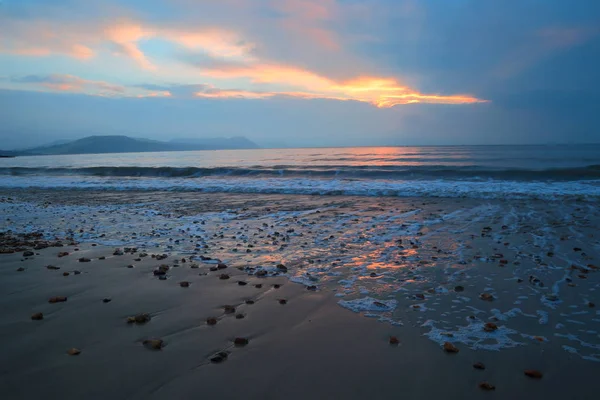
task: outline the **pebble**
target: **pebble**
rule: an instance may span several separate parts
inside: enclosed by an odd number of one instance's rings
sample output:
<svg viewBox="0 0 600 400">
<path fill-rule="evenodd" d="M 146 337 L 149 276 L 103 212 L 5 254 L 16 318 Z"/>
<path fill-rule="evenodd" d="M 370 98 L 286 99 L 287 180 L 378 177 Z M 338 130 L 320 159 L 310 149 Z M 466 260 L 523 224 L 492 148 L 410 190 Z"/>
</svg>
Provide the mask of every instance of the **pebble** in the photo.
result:
<svg viewBox="0 0 600 400">
<path fill-rule="evenodd" d="M 443 346 L 444 351 L 448 352 L 449 353 L 458 353 L 459 351 L 459 349 L 451 343 L 449 342 L 445 342 Z"/>
<path fill-rule="evenodd" d="M 262 289 L 262 284 L 256 284 L 255 287 L 260 289 L 261 287 Z"/>
<path fill-rule="evenodd" d="M 79 262 L 91 262 L 91 259 L 83 257 L 81 258 L 79 258 Z"/>
<path fill-rule="evenodd" d="M 244 286 L 247 285 L 247 282 L 243 281 L 238 281 L 238 285 L 240 286 Z"/>
<path fill-rule="evenodd" d="M 245 318 L 245 315 L 240 313 L 241 314 L 236 314 L 235 318 L 237 319 L 241 319 Z"/>
<path fill-rule="evenodd" d="M 526 376 L 537 379 L 541 379 L 543 376 L 543 375 L 540 371 L 536 370 L 525 370 L 524 373 Z"/>
<path fill-rule="evenodd" d="M 279 299 L 278 302 L 279 300 L 279 304 L 283 305 L 287 304 L 287 300 L 285 299 Z"/>
<path fill-rule="evenodd" d="M 143 341 L 143 344 L 146 348 L 154 350 L 161 350 L 164 345 L 164 344 L 163 340 L 159 339 L 147 339 Z"/>
<path fill-rule="evenodd" d="M 25 268 L 24 267 L 20 267 L 15 271 L 20 272 L 26 271 L 25 270 Z"/>
<path fill-rule="evenodd" d="M 220 352 L 218 353 L 209 360 L 213 363 L 221 363 L 227 359 L 228 355 L 226 352 Z"/>
<path fill-rule="evenodd" d="M 32 251 L 24 251 L 23 253 L 23 257 L 29 257 L 34 255 L 34 252 Z"/>
<path fill-rule="evenodd" d="M 483 389 L 481 390 L 491 391 L 496 389 L 494 385 L 493 385 L 488 382 L 482 382 L 479 384 L 479 388 Z"/>
<path fill-rule="evenodd" d="M 42 320 L 43 318 L 43 313 L 39 312 L 32 314 L 31 317 L 32 320 Z"/>
<path fill-rule="evenodd" d="M 56 297 L 52 297 L 47 301 L 50 303 L 66 302 L 67 301 L 67 297 L 63 296 L 54 296 Z"/>
<path fill-rule="evenodd" d="M 457 286 L 455 286 L 454 291 L 457 292 L 462 292 L 464 291 L 464 287 L 459 285 Z"/>
<path fill-rule="evenodd" d="M 494 296 L 488 293 L 483 293 L 481 294 L 480 295 L 480 299 L 487 301 L 491 301 L 494 300 Z"/>
<path fill-rule="evenodd" d="M 474 364 L 473 363 L 473 368 L 481 370 L 485 370 L 485 365 L 483 363 L 479 362 L 478 362 Z"/>
<path fill-rule="evenodd" d="M 66 277 L 67 276 L 69 276 L 69 272 L 63 272 L 63 274 L 62 275 Z"/>
<path fill-rule="evenodd" d="M 217 319 L 213 317 L 208 317 L 206 321 L 207 325 L 216 325 L 217 323 Z"/>
<path fill-rule="evenodd" d="M 144 324 L 150 321 L 151 318 L 149 314 L 143 313 L 132 317 L 128 317 L 127 322 L 127 323 Z"/>
<path fill-rule="evenodd" d="M 224 280 L 230 279 L 230 276 L 227 274 L 221 274 L 219 277 L 219 279 Z"/>
<path fill-rule="evenodd" d="M 111 302 L 112 299 L 110 298 L 105 298 L 101 301 L 103 301 L 103 303 L 107 303 Z"/>
<path fill-rule="evenodd" d="M 235 307 L 230 305 L 227 305 L 223 307 L 226 314 L 231 314 L 235 312 Z"/>
<path fill-rule="evenodd" d="M 59 267 L 54 266 L 52 265 L 48 265 L 45 267 L 49 270 L 58 270 L 61 268 Z"/>
<path fill-rule="evenodd" d="M 491 322 L 487 322 L 484 326 L 484 331 L 488 332 L 492 332 L 498 329 L 497 325 L 495 323 Z"/>
<path fill-rule="evenodd" d="M 400 340 L 395 336 L 390 336 L 389 341 L 390 344 L 392 345 L 396 345 L 400 344 Z"/>
<path fill-rule="evenodd" d="M 170 268 L 168 265 L 164 264 L 163 264 L 153 271 L 153 274 L 156 276 L 164 276 L 168 272 Z"/>
<path fill-rule="evenodd" d="M 238 337 L 234 339 L 234 345 L 239 347 L 246 346 L 249 342 L 250 341 L 246 338 L 244 338 Z"/>
<path fill-rule="evenodd" d="M 67 351 L 68 356 L 69 355 L 79 355 L 81 352 L 82 351 L 76 348 L 72 348 Z"/>
<path fill-rule="evenodd" d="M 245 302 L 246 304 L 251 305 L 255 303 L 255 301 L 253 300 L 246 300 Z"/>
<path fill-rule="evenodd" d="M 282 264 L 278 264 L 276 267 L 278 270 L 284 273 L 287 273 L 288 272 L 288 268 Z"/>
<path fill-rule="evenodd" d="M 179 285 L 184 288 L 186 288 L 190 286 L 190 283 L 186 281 L 181 281 Z"/>
</svg>

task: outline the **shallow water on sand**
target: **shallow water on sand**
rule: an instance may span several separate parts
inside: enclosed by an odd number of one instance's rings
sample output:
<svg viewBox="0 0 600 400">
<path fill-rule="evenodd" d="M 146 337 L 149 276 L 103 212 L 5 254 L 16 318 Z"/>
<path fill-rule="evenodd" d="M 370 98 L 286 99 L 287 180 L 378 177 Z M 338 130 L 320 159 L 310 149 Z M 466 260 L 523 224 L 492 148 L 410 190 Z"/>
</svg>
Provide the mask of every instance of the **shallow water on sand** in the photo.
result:
<svg viewBox="0 0 600 400">
<path fill-rule="evenodd" d="M 149 192 L 140 193 L 43 191 L 18 193 L 19 200 L 2 197 L 0 212 L 9 217 L 0 224 L 0 231 L 42 232 L 48 237 L 72 237 L 76 240 L 116 246 L 134 246 L 140 249 L 156 248 L 168 254 L 190 256 L 198 262 L 212 263 L 217 259 L 252 274 L 283 275 L 310 290 L 334 292 L 341 307 L 388 324 L 418 327 L 424 336 L 438 343 L 450 342 L 461 343 L 474 349 L 495 350 L 523 346 L 560 345 L 564 351 L 592 362 L 600 361 L 600 300 L 600 239 L 597 234 L 600 212 L 591 202 L 545 202 L 530 200 L 507 201 L 460 199 L 389 199 L 340 197 L 284 196 L 251 197 L 246 195 Z M 483 328 L 486 323 L 493 323 L 487 331 Z M 288 270 L 277 267 L 281 262 Z"/>
</svg>

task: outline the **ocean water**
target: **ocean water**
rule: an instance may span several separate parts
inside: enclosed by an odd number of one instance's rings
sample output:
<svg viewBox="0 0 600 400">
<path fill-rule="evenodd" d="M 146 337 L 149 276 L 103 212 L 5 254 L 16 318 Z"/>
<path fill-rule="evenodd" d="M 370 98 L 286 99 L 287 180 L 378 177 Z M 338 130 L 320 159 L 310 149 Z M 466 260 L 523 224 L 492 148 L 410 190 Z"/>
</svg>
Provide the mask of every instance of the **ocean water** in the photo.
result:
<svg viewBox="0 0 600 400">
<path fill-rule="evenodd" d="M 11 188 L 99 189 L 114 190 L 151 190 L 259 193 L 379 196 L 399 196 L 498 198 L 534 198 L 557 199 L 568 197 L 596 200 L 600 195 L 600 145 L 560 145 L 554 146 L 448 146 L 279 149 L 107 154 L 21 157 L 10 159 L 0 159 L 0 187 Z"/>
</svg>

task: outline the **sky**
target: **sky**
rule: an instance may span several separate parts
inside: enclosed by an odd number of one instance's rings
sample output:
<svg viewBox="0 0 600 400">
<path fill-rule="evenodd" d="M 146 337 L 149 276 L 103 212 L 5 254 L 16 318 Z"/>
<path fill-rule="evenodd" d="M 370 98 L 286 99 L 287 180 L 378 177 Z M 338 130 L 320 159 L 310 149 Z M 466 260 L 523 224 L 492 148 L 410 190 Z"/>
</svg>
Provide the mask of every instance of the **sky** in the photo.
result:
<svg viewBox="0 0 600 400">
<path fill-rule="evenodd" d="M 92 135 L 124 135 L 156 139 L 246 136 L 260 145 L 278 147 L 479 144 L 600 143 L 600 0 L 103 0 L 0 0 L 0 149 L 20 148 Z"/>
</svg>

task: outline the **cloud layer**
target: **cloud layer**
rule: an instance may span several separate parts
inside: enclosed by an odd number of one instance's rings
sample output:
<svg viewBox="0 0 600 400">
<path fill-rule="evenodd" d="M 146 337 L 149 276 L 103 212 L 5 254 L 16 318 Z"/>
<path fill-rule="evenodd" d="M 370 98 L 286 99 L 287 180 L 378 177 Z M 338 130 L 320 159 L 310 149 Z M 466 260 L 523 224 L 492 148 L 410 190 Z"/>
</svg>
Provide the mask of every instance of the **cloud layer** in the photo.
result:
<svg viewBox="0 0 600 400">
<path fill-rule="evenodd" d="M 133 96 L 158 95 L 173 97 L 177 94 L 169 90 L 140 93 L 128 87 L 142 87 L 146 83 L 161 84 L 181 78 L 180 73 L 185 75 L 187 85 L 206 85 L 212 90 L 195 92 L 195 97 L 262 99 L 284 96 L 308 99 L 329 99 L 365 102 L 381 108 L 413 103 L 463 104 L 485 102 L 473 95 L 461 94 L 423 93 L 395 76 L 380 76 L 367 67 L 355 68 L 343 63 L 356 59 L 344 46 L 343 38 L 330 27 L 343 22 L 343 7 L 335 1 L 293 0 L 248 2 L 243 0 L 225 1 L 223 5 L 244 10 L 259 23 L 269 24 L 268 32 L 281 33 L 290 39 L 290 45 L 298 45 L 300 53 L 310 47 L 316 53 L 324 53 L 349 79 L 340 79 L 316 70 L 318 63 L 313 66 L 309 57 L 303 62 L 293 57 L 288 60 L 277 60 L 278 53 L 284 59 L 285 52 L 278 52 L 272 40 L 261 41 L 265 33 L 246 29 L 242 26 L 231 28 L 232 22 L 220 25 L 208 22 L 195 24 L 134 19 L 131 12 L 114 13 L 87 22 L 46 18 L 41 11 L 27 18 L 16 18 L 2 14 L 0 22 L 8 28 L 0 43 L 0 52 L 20 57 L 34 57 L 43 60 L 58 56 L 71 58 L 73 63 L 87 63 L 88 68 L 78 68 L 84 71 L 91 70 L 94 63 L 132 63 L 145 73 L 151 74 L 153 82 L 102 83 L 105 87 L 118 86 L 124 89 L 117 91 L 99 90 L 101 84 L 82 83 L 97 81 L 89 77 L 54 70 L 44 81 L 37 82 L 17 79 L 12 80 L 48 90 L 84 92 L 90 94 Z M 188 61 L 199 56 L 205 61 L 199 65 Z M 180 11 L 184 11 L 194 3 L 183 2 Z M 276 15 L 266 18 L 265 9 Z M 86 3 L 74 2 L 82 6 Z"/>
</svg>

